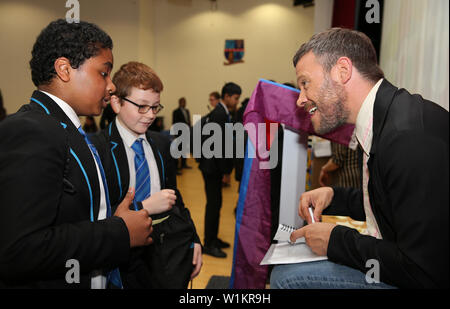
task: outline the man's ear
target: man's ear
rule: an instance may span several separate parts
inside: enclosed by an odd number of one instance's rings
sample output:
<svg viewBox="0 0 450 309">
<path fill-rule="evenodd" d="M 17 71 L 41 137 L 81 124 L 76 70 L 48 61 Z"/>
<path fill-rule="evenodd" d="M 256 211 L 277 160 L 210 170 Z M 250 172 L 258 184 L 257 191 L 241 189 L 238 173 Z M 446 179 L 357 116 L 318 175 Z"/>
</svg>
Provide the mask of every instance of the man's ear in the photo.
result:
<svg viewBox="0 0 450 309">
<path fill-rule="evenodd" d="M 122 106 L 121 105 L 121 101 L 119 97 L 115 95 L 113 95 L 112 94 L 110 103 L 113 110 L 116 114 L 119 114 L 120 111 Z"/>
<path fill-rule="evenodd" d="M 332 69 L 332 73 L 334 78 L 342 84 L 345 84 L 351 79 L 352 75 L 353 67 L 352 62 L 349 58 L 345 57 L 340 57 L 337 61 L 335 66 Z"/>
<path fill-rule="evenodd" d="M 70 81 L 70 74 L 72 70 L 74 70 L 71 66 L 69 59 L 68 59 L 64 57 L 60 57 L 55 60 L 54 64 L 54 68 L 58 77 L 64 82 L 66 82 Z"/>
</svg>

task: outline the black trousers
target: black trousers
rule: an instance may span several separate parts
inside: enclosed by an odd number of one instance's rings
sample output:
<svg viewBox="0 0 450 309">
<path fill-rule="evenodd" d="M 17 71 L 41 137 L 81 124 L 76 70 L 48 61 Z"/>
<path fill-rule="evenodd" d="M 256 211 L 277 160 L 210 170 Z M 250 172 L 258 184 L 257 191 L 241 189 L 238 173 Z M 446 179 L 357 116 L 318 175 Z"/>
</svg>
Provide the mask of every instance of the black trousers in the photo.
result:
<svg viewBox="0 0 450 309">
<path fill-rule="evenodd" d="M 206 204 L 205 213 L 204 236 L 204 246 L 208 247 L 212 247 L 217 246 L 217 239 L 219 228 L 220 216 L 220 212 L 222 204 L 222 181 L 223 175 L 220 173 L 206 173 L 202 171 L 202 175 L 205 183 L 205 190 L 207 203 Z"/>
</svg>

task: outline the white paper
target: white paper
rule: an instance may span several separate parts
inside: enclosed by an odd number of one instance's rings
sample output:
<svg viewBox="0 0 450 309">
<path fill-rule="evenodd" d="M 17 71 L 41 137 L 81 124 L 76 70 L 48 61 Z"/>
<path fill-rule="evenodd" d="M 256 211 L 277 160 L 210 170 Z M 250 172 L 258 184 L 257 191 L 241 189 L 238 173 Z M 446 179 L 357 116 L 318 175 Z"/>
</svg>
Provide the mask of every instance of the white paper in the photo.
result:
<svg viewBox="0 0 450 309">
<path fill-rule="evenodd" d="M 327 256 L 319 256 L 314 253 L 305 243 L 296 243 L 292 245 L 288 243 L 283 242 L 276 244 L 272 244 L 260 264 L 260 265 L 279 264 L 287 264 L 307 262 L 323 260 L 327 260 Z"/>
<path fill-rule="evenodd" d="M 298 228 L 290 227 L 283 224 L 279 224 L 274 240 L 277 240 L 283 242 L 289 242 L 291 233 Z M 305 238 L 303 237 L 299 238 L 298 238 L 295 243 L 305 243 Z"/>
<path fill-rule="evenodd" d="M 314 156 L 317 157 L 328 157 L 332 155 L 331 143 L 327 140 L 320 140 L 322 141 L 317 141 L 313 143 L 313 147 Z"/>
</svg>

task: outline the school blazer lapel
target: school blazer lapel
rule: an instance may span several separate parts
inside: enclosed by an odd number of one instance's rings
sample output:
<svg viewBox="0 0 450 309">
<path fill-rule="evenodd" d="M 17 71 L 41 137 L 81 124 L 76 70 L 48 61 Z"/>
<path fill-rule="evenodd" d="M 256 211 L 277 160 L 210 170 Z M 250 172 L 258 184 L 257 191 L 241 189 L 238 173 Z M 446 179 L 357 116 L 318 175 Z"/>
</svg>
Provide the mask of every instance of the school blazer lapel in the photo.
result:
<svg viewBox="0 0 450 309">
<path fill-rule="evenodd" d="M 151 132 L 147 131 L 146 136 L 147 140 L 150 145 L 152 149 L 155 160 L 157 164 L 159 174 L 161 189 L 165 189 L 166 187 L 166 178 L 165 180 L 166 175 L 165 166 L 162 155 L 157 146 L 155 140 L 151 138 L 150 133 Z"/>
<path fill-rule="evenodd" d="M 56 103 L 49 97 L 45 94 L 39 91 L 34 91 L 29 103 L 33 108 L 42 109 L 46 113 L 56 119 L 66 131 L 67 133 L 70 150 L 70 160 L 74 160 L 74 166 L 76 166 L 82 170 L 84 176 L 83 180 L 78 182 L 78 184 L 82 184 L 87 187 L 90 194 L 89 198 L 92 206 L 91 219 L 96 221 L 98 216 L 100 203 L 100 195 L 99 180 L 94 159 L 90 150 L 83 137 L 68 117 Z M 72 185 L 76 185 L 73 182 Z"/>
<path fill-rule="evenodd" d="M 130 179 L 128 161 L 126 153 L 123 142 L 117 128 L 116 124 L 117 118 L 108 125 L 108 135 L 109 147 L 112 158 L 112 163 L 116 181 L 115 179 L 116 187 L 112 191 L 117 189 L 117 193 L 119 197 L 118 201 L 122 200 L 126 194 L 128 190 Z"/>
</svg>

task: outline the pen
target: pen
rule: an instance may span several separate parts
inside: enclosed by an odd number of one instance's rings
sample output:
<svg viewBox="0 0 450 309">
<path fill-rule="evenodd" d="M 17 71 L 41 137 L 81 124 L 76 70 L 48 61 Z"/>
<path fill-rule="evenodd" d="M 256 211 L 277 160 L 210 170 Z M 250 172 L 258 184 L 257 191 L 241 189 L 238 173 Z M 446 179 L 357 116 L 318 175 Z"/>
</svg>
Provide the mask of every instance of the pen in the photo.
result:
<svg viewBox="0 0 450 309">
<path fill-rule="evenodd" d="M 309 211 L 312 221 L 312 223 L 315 223 L 314 216 L 313 212 L 311 207 L 307 208 L 309 209 Z"/>
</svg>

